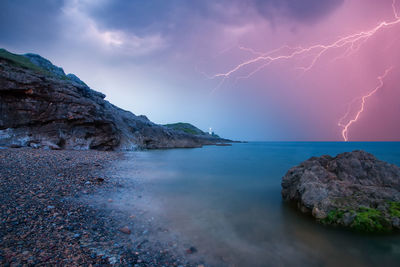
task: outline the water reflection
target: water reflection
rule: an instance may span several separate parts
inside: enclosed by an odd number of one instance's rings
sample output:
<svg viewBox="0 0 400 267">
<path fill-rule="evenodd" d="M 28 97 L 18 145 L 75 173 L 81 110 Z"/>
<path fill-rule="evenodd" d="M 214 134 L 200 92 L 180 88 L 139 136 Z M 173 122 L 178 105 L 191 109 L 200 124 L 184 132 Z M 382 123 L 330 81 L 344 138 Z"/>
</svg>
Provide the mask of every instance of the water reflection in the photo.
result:
<svg viewBox="0 0 400 267">
<path fill-rule="evenodd" d="M 197 248 L 198 252 L 195 256 L 217 266 L 380 266 L 396 266 L 400 261 L 400 240 L 398 235 L 390 236 L 368 236 L 338 229 L 327 228 L 314 222 L 311 218 L 300 213 L 281 200 L 280 189 L 281 178 L 289 168 L 312 156 L 327 154 L 335 155 L 340 152 L 363 149 L 375 154 L 379 158 L 400 165 L 400 143 L 250 143 L 248 144 L 236 144 L 231 147 L 208 147 L 201 149 L 185 149 L 137 152 L 133 164 L 138 172 L 134 179 L 139 179 L 146 189 L 146 208 L 172 233 Z"/>
</svg>

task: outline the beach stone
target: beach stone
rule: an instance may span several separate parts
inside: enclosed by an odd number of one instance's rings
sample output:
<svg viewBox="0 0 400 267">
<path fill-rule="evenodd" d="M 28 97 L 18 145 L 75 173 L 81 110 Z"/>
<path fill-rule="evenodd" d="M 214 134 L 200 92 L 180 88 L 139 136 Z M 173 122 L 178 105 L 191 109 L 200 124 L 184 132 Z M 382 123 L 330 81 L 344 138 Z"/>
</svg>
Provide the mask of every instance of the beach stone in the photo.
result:
<svg viewBox="0 0 400 267">
<path fill-rule="evenodd" d="M 193 246 L 192 246 L 186 250 L 187 255 L 188 254 L 192 254 L 197 252 L 197 249 Z"/>
<path fill-rule="evenodd" d="M 312 211 L 312 215 L 316 218 L 318 219 L 322 219 L 326 218 L 327 214 L 322 210 L 320 210 L 316 207 L 314 207 Z M 305 209 L 306 211 L 308 210 L 306 209 Z"/>
<path fill-rule="evenodd" d="M 125 226 L 121 228 L 120 227 L 119 231 L 125 234 L 131 234 L 131 230 L 126 226 Z"/>
<path fill-rule="evenodd" d="M 354 151 L 340 154 L 335 157 L 326 155 L 319 157 L 313 157 L 290 169 L 282 179 L 282 196 L 284 200 L 294 203 L 303 212 L 311 214 L 318 221 L 323 223 L 347 227 L 357 230 L 371 232 L 390 231 L 394 228 L 399 230 L 400 204 L 400 167 L 379 160 L 371 154 L 364 151 Z"/>
<path fill-rule="evenodd" d="M 118 261 L 116 257 L 112 256 L 113 257 L 109 257 L 108 260 L 111 265 L 115 265 Z"/>
</svg>

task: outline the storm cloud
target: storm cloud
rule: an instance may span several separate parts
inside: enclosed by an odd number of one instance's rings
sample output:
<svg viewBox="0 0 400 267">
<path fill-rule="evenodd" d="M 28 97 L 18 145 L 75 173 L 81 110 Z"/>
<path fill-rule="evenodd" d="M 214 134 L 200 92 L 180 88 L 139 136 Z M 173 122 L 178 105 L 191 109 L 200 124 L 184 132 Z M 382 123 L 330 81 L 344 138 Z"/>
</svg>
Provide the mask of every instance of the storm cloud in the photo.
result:
<svg viewBox="0 0 400 267">
<path fill-rule="evenodd" d="M 184 30 L 189 30 L 193 27 L 193 23 L 196 19 L 209 20 L 217 23 L 238 25 L 248 21 L 249 17 L 258 15 L 266 20 L 273 21 L 278 17 L 302 23 L 310 23 L 315 22 L 327 15 L 343 3 L 343 0 L 305 0 L 301 1 L 297 0 L 233 0 L 201 1 L 171 0 L 167 1 L 153 0 L 142 0 L 128 1 L 118 0 L 106 2 L 102 5 L 98 5 L 86 6 L 88 13 L 102 25 L 106 27 L 126 29 L 131 29 L 139 33 L 145 33 L 151 31 L 159 31 L 171 33 L 175 33 Z"/>
<path fill-rule="evenodd" d="M 330 0 L 326 1 L 312 0 L 237 0 L 199 1 L 171 0 L 167 1 L 159 0 L 110 1 L 102 0 L 98 1 L 82 0 L 42 0 L 38 1 L 6 0 L 0 2 L 0 43 L 7 44 L 18 44 L 22 42 L 35 43 L 46 43 L 62 37 L 64 30 L 82 27 L 76 24 L 76 20 L 80 20 L 84 16 L 92 21 L 100 31 L 107 31 L 114 32 L 114 38 L 117 39 L 115 32 L 122 32 L 134 34 L 137 43 L 150 34 L 153 41 L 144 40 L 145 46 L 160 45 L 155 44 L 157 37 L 166 36 L 178 37 L 198 26 L 197 22 L 202 20 L 229 25 L 238 25 L 248 22 L 249 16 L 259 15 L 266 20 L 274 20 L 277 16 L 300 22 L 308 23 L 317 21 L 337 8 L 344 0 Z M 66 16 L 70 16 L 71 21 L 62 20 Z"/>
<path fill-rule="evenodd" d="M 60 35 L 59 29 L 63 28 L 58 19 L 60 15 L 62 7 L 64 3 L 60 0 L 45 0 L 41 1 L 27 0 L 6 0 L 0 2 L 0 44 L 7 44 L 14 45 L 22 43 L 26 43 L 30 45 L 35 44 L 45 45 L 46 42 L 50 42 L 55 39 Z"/>
<path fill-rule="evenodd" d="M 106 94 L 108 100 L 121 107 L 139 114 L 144 114 L 157 123 L 168 123 L 178 121 L 191 122 L 204 130 L 211 127 L 224 136 L 240 139 L 267 140 L 340 140 L 341 136 L 337 121 L 342 116 L 348 102 L 367 91 L 375 85 L 377 76 L 387 67 L 398 62 L 397 26 L 379 31 L 374 37 L 356 47 L 359 51 L 350 54 L 349 58 L 341 57 L 345 51 L 329 50 L 316 63 L 316 68 L 300 76 L 298 70 L 311 59 L 306 56 L 298 60 L 299 66 L 285 60 L 263 67 L 264 61 L 255 66 L 246 66 L 234 77 L 223 84 L 216 93 L 212 93 L 221 82 L 221 77 L 212 80 L 213 75 L 231 70 L 234 66 L 266 51 L 272 51 L 280 47 L 304 47 L 317 44 L 327 44 L 340 36 L 370 29 L 383 20 L 393 20 L 392 0 L 166 0 L 2 0 L 0 4 L 0 46 L 16 53 L 38 53 L 70 72 L 74 73 L 93 88 Z M 354 126 L 354 136 L 360 140 L 368 137 L 371 119 L 366 112 L 364 126 Z M 399 136 L 400 127 L 386 131 L 381 126 L 382 132 L 376 133 L 375 140 L 382 140 L 391 136 Z M 387 99 L 399 99 L 392 95 L 396 93 L 387 89 L 380 95 L 394 110 L 399 107 Z M 238 79 L 244 74 L 252 72 L 252 67 L 261 69 L 248 79 Z M 376 112 L 379 121 L 388 121 L 389 115 L 384 118 Z M 394 125 L 400 125 L 394 118 L 390 123 Z"/>
</svg>

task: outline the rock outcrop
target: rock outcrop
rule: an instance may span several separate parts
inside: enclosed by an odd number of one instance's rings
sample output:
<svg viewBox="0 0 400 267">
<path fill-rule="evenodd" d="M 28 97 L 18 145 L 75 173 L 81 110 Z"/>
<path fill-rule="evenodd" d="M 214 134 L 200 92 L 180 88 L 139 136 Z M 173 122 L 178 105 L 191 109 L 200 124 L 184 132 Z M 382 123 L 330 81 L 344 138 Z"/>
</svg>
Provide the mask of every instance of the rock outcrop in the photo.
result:
<svg viewBox="0 0 400 267">
<path fill-rule="evenodd" d="M 282 196 L 284 200 L 295 203 L 300 210 L 313 215 L 320 223 L 342 226 L 365 232 L 382 232 L 400 229 L 400 168 L 395 165 L 378 160 L 372 155 L 363 151 L 354 151 L 337 155 L 336 157 L 327 156 L 313 157 L 297 166 L 290 169 L 282 179 Z"/>
<path fill-rule="evenodd" d="M 194 135 L 205 137 L 211 137 L 209 138 L 215 137 L 219 138 L 219 136 L 213 133 L 210 133 L 212 134 L 203 131 L 193 125 L 189 123 L 185 123 L 179 122 L 178 123 L 174 123 L 162 125 L 164 126 L 171 129 L 189 134 Z"/>
<path fill-rule="evenodd" d="M 75 149 L 84 150 L 88 149 L 111 150 L 131 150 L 139 148 L 152 149 L 157 148 L 196 147 L 230 141 L 220 138 L 195 136 L 178 131 L 153 123 L 144 116 L 137 116 L 130 112 L 121 109 L 104 100 L 105 95 L 91 89 L 75 75 L 71 74 L 66 75 L 62 69 L 51 64 L 51 62 L 37 55 L 32 54 L 16 55 L 1 49 L 0 54 L 0 146 L 22 146 L 41 147 L 55 149 Z"/>
<path fill-rule="evenodd" d="M 29 59 L 33 64 L 46 71 L 50 73 L 55 77 L 62 79 L 65 78 L 66 74 L 62 68 L 54 65 L 48 60 L 44 58 L 39 55 L 31 53 L 28 53 L 24 55 L 23 56 Z"/>
</svg>

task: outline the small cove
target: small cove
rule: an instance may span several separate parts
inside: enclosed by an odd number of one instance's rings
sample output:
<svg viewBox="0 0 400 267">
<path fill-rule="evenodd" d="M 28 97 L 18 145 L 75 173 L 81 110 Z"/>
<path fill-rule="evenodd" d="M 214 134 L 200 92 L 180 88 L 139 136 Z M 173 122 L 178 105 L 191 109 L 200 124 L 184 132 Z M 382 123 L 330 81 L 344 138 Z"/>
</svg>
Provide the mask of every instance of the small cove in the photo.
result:
<svg viewBox="0 0 400 267">
<path fill-rule="evenodd" d="M 120 202 L 128 201 L 130 206 L 145 211 L 145 216 L 154 219 L 152 228 L 168 230 L 150 231 L 149 238 L 170 245 L 172 250 L 177 250 L 184 255 L 185 248 L 193 246 L 198 251 L 186 256 L 196 261 L 217 266 L 334 266 L 342 265 L 363 266 L 395 266 L 400 260 L 400 242 L 399 235 L 364 235 L 343 230 L 325 227 L 316 223 L 309 217 L 301 214 L 281 200 L 280 189 L 281 178 L 289 168 L 311 157 L 326 154 L 335 155 L 342 152 L 362 149 L 374 154 L 378 158 L 400 166 L 400 143 L 286 142 L 235 144 L 230 147 L 222 147 L 210 146 L 199 149 L 180 149 L 147 151 L 128 153 L 126 159 L 123 163 L 125 177 L 130 179 L 142 189 L 141 193 L 125 191 L 118 196 Z"/>
</svg>

